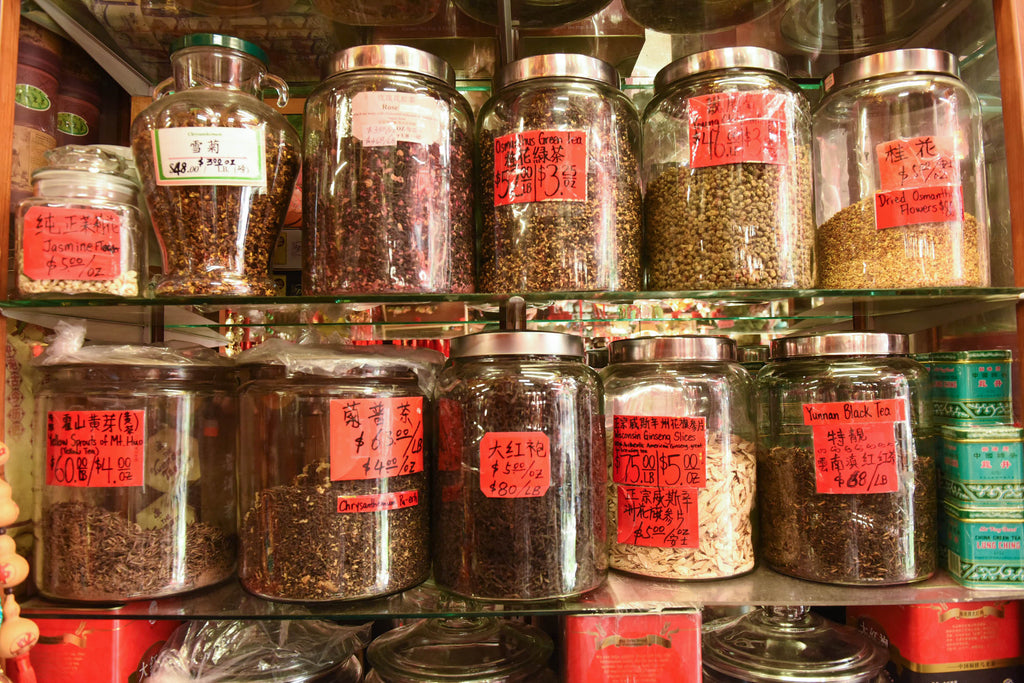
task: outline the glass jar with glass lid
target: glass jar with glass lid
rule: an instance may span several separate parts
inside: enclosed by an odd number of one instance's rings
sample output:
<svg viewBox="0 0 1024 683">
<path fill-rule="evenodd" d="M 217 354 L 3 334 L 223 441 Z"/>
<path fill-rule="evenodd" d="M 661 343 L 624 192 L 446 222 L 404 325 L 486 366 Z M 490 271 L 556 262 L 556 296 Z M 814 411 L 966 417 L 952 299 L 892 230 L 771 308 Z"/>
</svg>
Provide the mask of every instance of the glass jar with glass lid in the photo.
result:
<svg viewBox="0 0 1024 683">
<path fill-rule="evenodd" d="M 297 134 L 284 117 L 262 101 L 263 88 L 271 87 L 279 93 L 278 106 L 288 102 L 288 86 L 279 78 L 267 73 L 267 56 L 258 46 L 237 38 L 213 34 L 191 34 L 177 40 L 170 50 L 174 76 L 154 88 L 154 102 L 137 116 L 131 127 L 132 146 L 154 228 L 163 252 L 164 272 L 156 286 L 157 295 L 270 295 L 275 289 L 269 274 L 270 251 L 275 247 L 301 164 L 301 148 Z"/>
<path fill-rule="evenodd" d="M 817 233 L 820 287 L 844 289 L 965 286 L 989 285 L 988 222 L 981 111 L 978 98 L 959 77 L 957 58 L 948 52 L 929 49 L 905 49 L 871 55 L 844 64 L 825 79 L 824 96 L 813 113 Z"/>
<path fill-rule="evenodd" d="M 758 373 L 759 425 L 758 486 L 763 557 L 774 570 L 802 578 L 837 584 L 900 584 L 929 578 L 936 569 L 937 518 L 936 507 L 937 487 L 927 370 L 910 357 L 906 335 L 866 332 L 850 332 L 778 339 L 772 342 L 771 361 Z"/>
<path fill-rule="evenodd" d="M 655 78 L 656 96 L 643 112 L 645 247 L 648 287 L 656 290 L 764 288 L 807 288 L 815 285 L 809 104 L 789 77 L 785 59 L 775 52 L 755 46 L 710 50 L 679 59 L 663 68 Z"/>
</svg>

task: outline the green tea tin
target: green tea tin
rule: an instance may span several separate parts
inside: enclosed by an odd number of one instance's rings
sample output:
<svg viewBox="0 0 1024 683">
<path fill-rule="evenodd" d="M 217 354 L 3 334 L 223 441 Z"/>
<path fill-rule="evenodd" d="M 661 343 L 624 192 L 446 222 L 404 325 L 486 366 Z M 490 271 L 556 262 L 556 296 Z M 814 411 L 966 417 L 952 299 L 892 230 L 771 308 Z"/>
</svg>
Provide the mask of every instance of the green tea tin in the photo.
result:
<svg viewBox="0 0 1024 683">
<path fill-rule="evenodd" d="M 941 428 L 940 465 L 942 475 L 941 490 L 945 499 L 962 507 L 1000 507 L 1024 505 L 1024 429 L 1005 426 L 954 427 L 946 425 Z"/>
<path fill-rule="evenodd" d="M 940 554 L 950 574 L 960 583 L 969 587 L 1009 587 L 1020 588 L 1024 583 L 1024 507 L 1019 506 L 984 510 L 962 508 L 947 501 L 943 505 L 942 537 L 945 548 Z"/>
<path fill-rule="evenodd" d="M 959 425 L 1007 424 L 1012 422 L 1012 406 L 1010 386 L 1011 354 L 1010 350 L 976 350 L 972 351 L 935 352 L 928 355 L 927 364 L 929 370 L 934 417 L 937 423 Z"/>
</svg>

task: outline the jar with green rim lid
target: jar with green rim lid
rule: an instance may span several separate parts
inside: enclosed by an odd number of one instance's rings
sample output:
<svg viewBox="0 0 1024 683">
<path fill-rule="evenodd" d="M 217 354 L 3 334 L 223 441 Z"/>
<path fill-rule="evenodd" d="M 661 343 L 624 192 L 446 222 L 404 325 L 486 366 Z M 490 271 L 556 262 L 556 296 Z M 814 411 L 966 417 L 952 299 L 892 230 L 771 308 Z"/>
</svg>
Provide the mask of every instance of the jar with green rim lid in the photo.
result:
<svg viewBox="0 0 1024 683">
<path fill-rule="evenodd" d="M 474 291 L 473 116 L 469 103 L 456 89 L 455 71 L 446 61 L 426 52 L 401 45 L 368 45 L 348 48 L 334 55 L 326 66 L 327 78 L 307 97 L 304 128 L 305 159 L 303 172 L 304 260 L 303 290 L 306 294 L 463 293 Z"/>
<path fill-rule="evenodd" d="M 597 374 L 585 364 L 582 338 L 560 333 L 520 330 L 478 333 L 452 339 L 450 358 L 437 383 L 439 451 L 433 491 L 434 580 L 439 586 L 465 596 L 498 600 L 545 600 L 576 595 L 597 587 L 604 580 L 607 566 L 605 539 L 605 473 L 601 383 Z"/>
<path fill-rule="evenodd" d="M 579 54 L 548 54 L 521 59 L 507 65 L 495 76 L 493 95 L 479 112 L 477 126 L 479 187 L 477 194 L 480 216 L 478 289 L 487 292 L 638 290 L 642 288 L 641 248 L 640 127 L 635 107 L 619 88 L 619 76 L 612 66 L 600 60 Z"/>
<path fill-rule="evenodd" d="M 824 93 L 813 114 L 814 174 L 815 179 L 819 285 L 825 288 L 848 289 L 966 286 L 986 286 L 990 283 L 988 218 L 981 108 L 978 97 L 960 77 L 957 56 L 941 50 L 916 48 L 877 53 L 845 63 L 825 78 Z"/>
<path fill-rule="evenodd" d="M 268 295 L 274 292 L 269 265 L 301 165 L 301 147 L 297 133 L 282 115 L 262 101 L 264 87 L 278 91 L 278 107 L 288 102 L 288 85 L 267 72 L 268 57 L 260 47 L 242 39 L 215 34 L 189 34 L 177 40 L 170 48 L 174 76 L 154 87 L 153 102 L 134 119 L 131 132 L 132 146 L 155 233 L 163 251 L 163 274 L 156 282 L 157 296 L 226 295 Z"/>
<path fill-rule="evenodd" d="M 714 579 L 739 575 L 754 570 L 755 554 L 752 521 L 755 497 L 756 444 L 753 380 L 736 361 L 736 344 L 729 338 L 692 335 L 619 340 L 611 343 L 609 366 L 601 372 L 606 395 L 605 428 L 610 435 L 609 443 L 609 508 L 611 516 L 610 567 L 645 576 L 675 579 Z"/>
<path fill-rule="evenodd" d="M 645 246 L 648 287 L 653 290 L 776 288 L 807 288 L 815 286 L 814 233 L 809 104 L 789 76 L 786 61 L 780 54 L 758 47 L 731 47 L 705 51 L 681 58 L 664 67 L 655 78 L 656 95 L 643 115 Z"/>
<path fill-rule="evenodd" d="M 927 370 L 909 356 L 909 340 L 905 335 L 869 332 L 849 332 L 777 339 L 772 341 L 770 361 L 758 374 L 759 418 L 758 478 L 762 549 L 765 561 L 776 571 L 802 578 L 835 584 L 878 585 L 905 583 L 929 578 L 936 569 L 937 518 L 936 513 L 937 484 Z"/>
</svg>

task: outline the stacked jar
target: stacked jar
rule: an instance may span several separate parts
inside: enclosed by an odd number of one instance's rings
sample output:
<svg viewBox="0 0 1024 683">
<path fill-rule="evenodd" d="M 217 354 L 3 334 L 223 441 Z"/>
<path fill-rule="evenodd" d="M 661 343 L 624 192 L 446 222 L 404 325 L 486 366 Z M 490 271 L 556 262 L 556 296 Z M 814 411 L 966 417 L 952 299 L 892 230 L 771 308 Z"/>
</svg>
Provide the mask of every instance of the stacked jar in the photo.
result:
<svg viewBox="0 0 1024 683">
<path fill-rule="evenodd" d="M 825 94 L 814 113 L 814 171 L 817 190 L 816 213 L 820 287 L 843 289 L 964 286 L 989 285 L 988 225 L 981 114 L 978 98 L 959 77 L 956 58 L 948 52 L 926 49 L 909 49 L 876 54 L 844 64 L 824 81 Z"/>
<path fill-rule="evenodd" d="M 751 46 L 705 51 L 673 62 L 660 71 L 655 80 L 657 95 L 644 111 L 644 160 L 647 284 L 651 290 L 703 290 L 749 288 L 807 288 L 815 286 L 809 105 L 788 75 L 784 57 L 771 51 Z"/>
<path fill-rule="evenodd" d="M 639 171 L 639 119 L 632 104 L 618 87 L 618 76 L 613 67 L 597 59 L 575 54 L 552 54 L 522 59 L 505 66 L 495 78 L 493 95 L 480 112 L 477 138 L 480 157 L 478 196 L 481 218 L 478 288 L 486 292 L 618 290 L 638 291 L 642 286 L 641 247 L 641 201 Z"/>
<path fill-rule="evenodd" d="M 473 114 L 467 101 L 455 89 L 455 71 L 444 61 L 420 50 L 396 45 L 373 45 L 350 48 L 335 55 L 326 69 L 331 75 L 309 96 L 305 108 L 305 162 L 303 174 L 304 266 L 303 291 L 307 294 L 339 294 L 473 292 Z"/>
</svg>

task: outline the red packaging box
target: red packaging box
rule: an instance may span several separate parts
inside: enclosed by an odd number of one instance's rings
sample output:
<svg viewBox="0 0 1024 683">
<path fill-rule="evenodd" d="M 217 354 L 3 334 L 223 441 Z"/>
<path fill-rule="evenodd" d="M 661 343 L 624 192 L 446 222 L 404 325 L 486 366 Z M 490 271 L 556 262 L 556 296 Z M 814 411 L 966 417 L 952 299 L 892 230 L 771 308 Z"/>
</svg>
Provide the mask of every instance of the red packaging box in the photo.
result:
<svg viewBox="0 0 1024 683">
<path fill-rule="evenodd" d="M 83 619 L 36 619 L 35 623 L 40 627 L 40 639 L 30 652 L 31 663 L 39 683 L 92 683 L 139 680 L 137 673 L 141 665 L 155 655 L 169 636 L 182 622 L 165 620 Z"/>
<path fill-rule="evenodd" d="M 644 615 L 618 615 L 570 616 L 565 618 L 563 658 L 563 683 L 701 683 L 701 620 L 699 612 Z"/>
<path fill-rule="evenodd" d="M 899 683 L 976 683 L 995 681 L 1024 681 L 1024 637 L 1020 601 L 1001 600 L 955 603 L 939 603 L 899 606 L 852 606 L 847 609 L 847 623 L 889 648 L 890 662 L 887 668 L 893 680 Z"/>
</svg>

